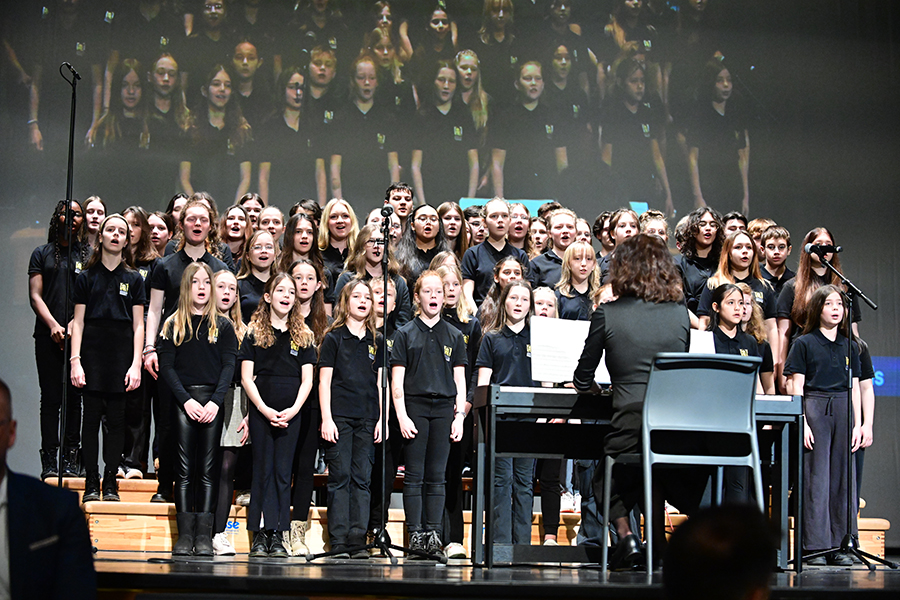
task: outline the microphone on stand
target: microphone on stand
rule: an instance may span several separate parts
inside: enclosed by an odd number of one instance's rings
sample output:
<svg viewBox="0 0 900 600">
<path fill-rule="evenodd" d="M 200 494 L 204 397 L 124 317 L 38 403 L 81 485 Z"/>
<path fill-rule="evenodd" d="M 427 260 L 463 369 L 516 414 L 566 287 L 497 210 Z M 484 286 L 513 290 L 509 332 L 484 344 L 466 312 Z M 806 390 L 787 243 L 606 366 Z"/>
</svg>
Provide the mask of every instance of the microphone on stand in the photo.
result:
<svg viewBox="0 0 900 600">
<path fill-rule="evenodd" d="M 843 249 L 841 246 L 827 245 L 822 245 L 809 243 L 805 245 L 804 250 L 809 254 L 815 254 L 821 257 L 826 254 L 837 253 L 841 253 Z"/>
<path fill-rule="evenodd" d="M 381 209 L 380 213 L 382 217 L 386 218 L 391 216 L 392 215 L 394 211 L 393 206 L 389 204 L 385 204 Z"/>
<path fill-rule="evenodd" d="M 81 76 L 79 74 L 73 67 L 70 63 L 66 62 L 62 62 L 62 66 L 64 66 L 69 70 L 76 80 L 81 80 Z"/>
</svg>

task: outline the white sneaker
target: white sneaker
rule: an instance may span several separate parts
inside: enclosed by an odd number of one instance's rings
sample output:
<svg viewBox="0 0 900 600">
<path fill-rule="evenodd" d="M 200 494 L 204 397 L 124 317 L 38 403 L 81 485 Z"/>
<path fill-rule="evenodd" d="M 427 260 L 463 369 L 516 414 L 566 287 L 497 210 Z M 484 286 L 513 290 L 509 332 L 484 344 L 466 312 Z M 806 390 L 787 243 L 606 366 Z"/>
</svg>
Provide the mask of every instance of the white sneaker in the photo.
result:
<svg viewBox="0 0 900 600">
<path fill-rule="evenodd" d="M 559 546 L 557 540 L 550 538 L 548 538 L 543 541 L 543 546 L 554 547 Z"/>
<path fill-rule="evenodd" d="M 125 479 L 143 479 L 143 475 L 142 470 L 130 467 L 125 468 Z"/>
<path fill-rule="evenodd" d="M 463 545 L 455 542 L 450 542 L 444 549 L 444 553 L 448 559 L 463 559 L 467 558 L 467 554 L 465 549 Z"/>
<path fill-rule="evenodd" d="M 575 512 L 580 514 L 581 510 L 582 498 L 580 493 L 576 492 L 574 495 Z"/>
<path fill-rule="evenodd" d="M 560 497 L 560 513 L 575 513 L 575 498 L 571 493 L 567 492 L 563 492 Z"/>
<path fill-rule="evenodd" d="M 126 476 L 126 472 L 123 466 L 120 465 L 117 470 L 116 477 L 119 479 L 124 479 Z"/>
<path fill-rule="evenodd" d="M 242 506 L 249 506 L 250 502 L 250 492 L 245 490 L 245 491 L 240 492 L 237 496 L 235 500 L 235 504 Z"/>
<path fill-rule="evenodd" d="M 212 543 L 215 555 L 220 556 L 234 556 L 236 552 L 228 536 L 224 531 L 219 533 L 216 533 L 212 540 Z"/>
</svg>

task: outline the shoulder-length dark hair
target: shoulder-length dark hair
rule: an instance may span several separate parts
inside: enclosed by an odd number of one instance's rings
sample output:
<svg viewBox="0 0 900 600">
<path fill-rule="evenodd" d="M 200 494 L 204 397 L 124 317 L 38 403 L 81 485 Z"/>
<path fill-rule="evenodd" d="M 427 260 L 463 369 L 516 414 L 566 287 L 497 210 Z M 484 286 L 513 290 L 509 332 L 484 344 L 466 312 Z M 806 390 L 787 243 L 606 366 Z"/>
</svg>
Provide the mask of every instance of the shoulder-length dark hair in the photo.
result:
<svg viewBox="0 0 900 600">
<path fill-rule="evenodd" d="M 421 262 L 418 253 L 414 223 L 419 212 L 426 208 L 430 208 L 437 213 L 434 207 L 429 204 L 422 204 L 415 207 L 407 220 L 401 237 L 397 244 L 395 256 L 401 268 L 401 272 L 407 279 L 411 279 L 412 275 L 422 269 L 427 268 L 428 264 L 416 267 Z M 435 239 L 435 248 L 440 252 L 451 250 L 446 240 L 440 216 L 438 216 L 437 227 L 437 235 Z"/>
<path fill-rule="evenodd" d="M 724 227 L 720 213 L 711 207 L 706 206 L 694 209 L 688 216 L 688 221 L 684 237 L 684 243 L 681 249 L 682 254 L 688 258 L 697 258 L 696 237 L 699 231 L 699 224 L 704 214 L 709 213 L 716 223 L 717 227 L 716 236 L 710 250 L 710 256 L 718 260 L 725 239 L 724 232 Z"/>
<path fill-rule="evenodd" d="M 139 206 L 130 206 L 121 213 L 127 218 L 130 213 L 138 223 L 141 231 L 140 237 L 137 244 L 132 247 L 132 251 L 135 262 L 144 263 L 148 263 L 154 259 L 159 257 L 159 254 L 153 245 L 150 238 L 150 233 L 149 216 L 145 209 Z"/>
<path fill-rule="evenodd" d="M 324 293 L 324 288 L 328 283 L 324 276 L 324 268 L 307 259 L 300 259 L 293 262 L 286 271 L 292 278 L 294 269 L 300 265 L 309 265 L 314 269 L 317 279 L 322 285 L 319 289 L 314 292 L 311 300 L 309 318 L 309 325 L 314 336 L 316 347 L 320 345 L 325 334 L 328 324 L 328 318 L 325 310 Z"/>
<path fill-rule="evenodd" d="M 470 244 L 464 211 L 461 208 L 458 203 L 452 201 L 448 201 L 441 204 L 437 208 L 438 215 L 441 220 L 444 215 L 452 211 L 458 214 L 461 220 L 460 232 L 453 244 L 456 247 L 451 249 L 461 261 Z"/>
<path fill-rule="evenodd" d="M 309 223 L 313 232 L 313 239 L 307 257 L 311 263 L 320 270 L 324 270 L 324 260 L 318 244 L 319 234 L 319 222 L 304 212 L 297 212 L 288 219 L 282 239 L 282 251 L 279 258 L 278 265 L 278 269 L 285 272 L 290 272 L 294 262 L 295 262 L 293 245 L 296 232 L 302 222 L 305 221 Z"/>
<path fill-rule="evenodd" d="M 808 310 L 807 317 L 802 333 L 805 334 L 811 333 L 820 327 L 821 315 L 827 298 L 833 293 L 839 293 L 843 304 L 844 310 L 843 318 L 839 326 L 838 331 L 845 336 L 849 336 L 849 329 L 850 317 L 848 313 L 848 299 L 846 294 L 838 285 L 830 284 L 826 284 L 821 286 L 813 292 L 807 306 Z"/>
<path fill-rule="evenodd" d="M 664 242 L 656 235 L 638 234 L 617 245 L 610 259 L 610 283 L 614 294 L 619 297 L 635 297 L 642 300 L 655 303 L 683 301 L 682 279 L 672 258 Z"/>
<path fill-rule="evenodd" d="M 218 63 L 212 67 L 203 81 L 201 87 L 207 91 L 212 81 L 220 72 L 224 72 L 229 76 L 232 86 L 232 93 L 225 110 L 225 129 L 228 134 L 229 143 L 236 148 L 242 146 L 252 138 L 251 127 L 242 114 L 237 83 L 237 77 L 231 67 L 223 63 Z M 197 140 L 199 136 L 200 128 L 197 124 L 197 119 L 208 119 L 208 98 L 204 97 L 202 103 L 199 103 L 191 115 L 195 121 L 190 131 L 191 137 Z"/>
<path fill-rule="evenodd" d="M 737 291 L 743 298 L 743 292 L 739 286 L 732 282 L 727 282 L 719 285 L 712 291 L 711 305 L 716 305 L 720 310 L 711 309 L 710 320 L 707 329 L 709 331 L 715 331 L 718 327 L 720 323 L 720 315 L 721 305 L 724 299 L 731 293 Z"/>
<path fill-rule="evenodd" d="M 68 204 L 64 199 L 57 203 L 50 221 L 48 229 L 48 243 L 54 245 L 54 265 L 59 268 L 61 253 L 62 243 L 66 233 L 65 224 L 60 221 L 65 215 Z M 73 231 L 71 237 L 71 243 L 80 242 L 80 238 L 84 229 L 83 210 L 82 204 L 78 201 L 73 199 L 71 203 L 77 206 L 78 210 L 82 212 L 82 221 L 77 231 Z M 80 260 L 83 266 L 87 261 L 88 255 L 88 243 L 81 243 L 80 248 Z"/>
</svg>

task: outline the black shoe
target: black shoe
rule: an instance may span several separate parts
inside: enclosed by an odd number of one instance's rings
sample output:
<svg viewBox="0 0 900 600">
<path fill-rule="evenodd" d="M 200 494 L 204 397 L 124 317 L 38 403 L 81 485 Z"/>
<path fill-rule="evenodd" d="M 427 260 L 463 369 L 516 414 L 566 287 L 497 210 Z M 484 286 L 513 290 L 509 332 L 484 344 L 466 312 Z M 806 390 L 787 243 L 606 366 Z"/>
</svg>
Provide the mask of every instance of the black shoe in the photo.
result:
<svg viewBox="0 0 900 600">
<path fill-rule="evenodd" d="M 848 567 L 853 565 L 853 561 L 850 554 L 841 551 L 837 551 L 828 556 L 826 560 L 827 565 L 832 566 L 837 566 Z"/>
<path fill-rule="evenodd" d="M 426 546 L 428 537 L 425 531 L 418 531 L 409 533 L 409 549 L 421 552 L 427 552 Z M 426 560 L 426 557 L 416 554 L 411 553 L 406 557 L 411 560 Z"/>
<path fill-rule="evenodd" d="M 214 551 L 212 543 L 212 532 L 214 517 L 213 513 L 196 513 L 195 518 L 193 548 L 193 552 L 195 556 L 214 556 Z"/>
<path fill-rule="evenodd" d="M 351 558 L 350 554 L 346 551 L 347 547 L 345 544 L 331 544 L 331 551 L 337 553 L 331 555 L 330 558 L 337 559 L 347 559 Z"/>
<path fill-rule="evenodd" d="M 802 560 L 809 566 L 825 566 L 828 564 L 827 559 L 825 555 L 822 555 L 807 559 Z"/>
<path fill-rule="evenodd" d="M 99 501 L 101 498 L 101 484 L 99 472 L 89 472 L 86 476 L 84 493 L 82 497 L 82 502 L 85 503 L 93 501 Z"/>
<path fill-rule="evenodd" d="M 78 449 L 76 448 L 66 449 L 63 456 L 62 473 L 63 477 L 78 477 L 80 474 L 80 469 L 78 457 Z"/>
<path fill-rule="evenodd" d="M 40 450 L 40 454 L 42 467 L 40 478 L 43 480 L 54 477 L 58 477 L 59 473 L 58 471 L 57 452 L 56 450 Z"/>
<path fill-rule="evenodd" d="M 283 543 L 283 532 L 271 530 L 269 534 L 268 556 L 271 558 L 287 558 L 289 555 Z"/>
<path fill-rule="evenodd" d="M 195 525 L 196 517 L 195 513 L 179 512 L 175 514 L 178 531 L 178 538 L 173 547 L 172 552 L 173 556 L 188 556 L 193 555 Z"/>
<path fill-rule="evenodd" d="M 357 546 L 356 550 L 349 554 L 349 558 L 356 560 L 367 559 L 370 557 L 369 552 L 367 549 Z"/>
<path fill-rule="evenodd" d="M 614 552 L 609 561 L 609 569 L 613 571 L 628 570 L 632 569 L 640 563 L 642 559 L 642 554 L 640 541 L 635 534 L 629 534 L 620 540 L 616 547 Z"/>
<path fill-rule="evenodd" d="M 174 503 L 174 494 L 173 485 L 167 485 L 160 483 L 158 486 L 157 492 L 151 497 L 150 502 L 159 503 Z"/>
<path fill-rule="evenodd" d="M 255 532 L 249 555 L 250 558 L 264 558 L 269 556 L 269 541 L 268 532 L 263 530 Z"/>
<path fill-rule="evenodd" d="M 117 480 L 115 471 L 104 473 L 103 482 L 103 501 L 113 501 L 117 502 L 120 501 L 120 497 L 118 493 L 117 484 Z"/>
<path fill-rule="evenodd" d="M 428 554 L 437 557 L 443 557 L 444 555 L 442 542 L 437 531 L 426 532 L 425 549 Z"/>
</svg>

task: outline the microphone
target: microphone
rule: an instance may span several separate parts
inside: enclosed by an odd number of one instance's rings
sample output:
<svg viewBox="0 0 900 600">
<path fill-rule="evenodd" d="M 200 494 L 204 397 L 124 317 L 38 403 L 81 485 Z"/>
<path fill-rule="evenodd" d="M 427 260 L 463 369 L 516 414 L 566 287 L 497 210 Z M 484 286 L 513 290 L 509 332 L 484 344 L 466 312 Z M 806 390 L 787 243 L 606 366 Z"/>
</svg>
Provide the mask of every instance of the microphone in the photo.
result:
<svg viewBox="0 0 900 600">
<path fill-rule="evenodd" d="M 393 214 L 394 210 L 393 206 L 389 204 L 385 204 L 381 209 L 380 214 L 381 212 L 381 216 L 386 218 L 391 216 Z"/>
<path fill-rule="evenodd" d="M 804 248 L 807 253 L 812 254 L 814 253 L 819 256 L 831 253 L 839 253 L 843 250 L 841 246 L 827 245 L 822 245 L 807 243 Z"/>
<path fill-rule="evenodd" d="M 66 67 L 71 73 L 76 80 L 81 80 L 81 77 L 71 64 L 67 62 L 63 62 L 61 65 Z"/>
</svg>

